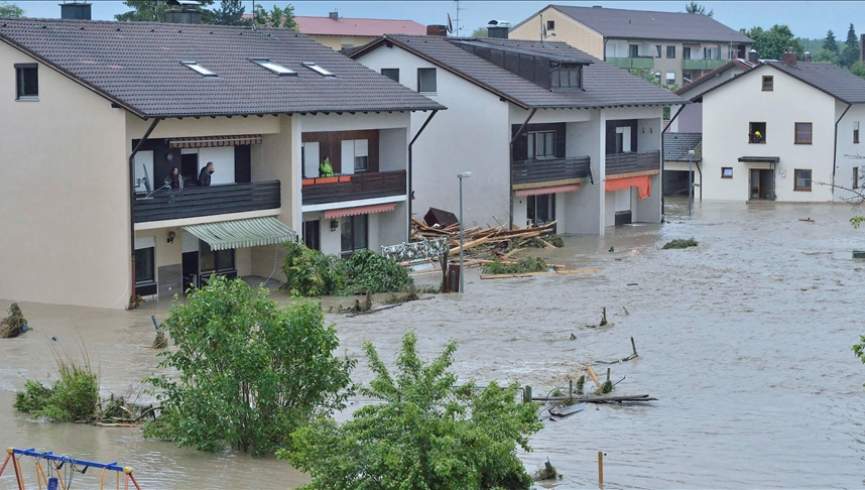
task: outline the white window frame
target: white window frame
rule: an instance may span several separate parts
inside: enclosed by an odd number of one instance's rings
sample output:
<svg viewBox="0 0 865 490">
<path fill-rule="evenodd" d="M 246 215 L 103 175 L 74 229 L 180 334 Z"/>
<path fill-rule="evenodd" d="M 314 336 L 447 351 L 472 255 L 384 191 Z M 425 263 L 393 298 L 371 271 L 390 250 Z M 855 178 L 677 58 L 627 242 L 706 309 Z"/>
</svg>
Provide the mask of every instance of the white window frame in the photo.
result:
<svg viewBox="0 0 865 490">
<path fill-rule="evenodd" d="M 218 75 L 211 70 L 203 66 L 196 61 L 192 60 L 187 60 L 180 63 L 200 75 L 207 77 L 215 77 Z"/>
</svg>

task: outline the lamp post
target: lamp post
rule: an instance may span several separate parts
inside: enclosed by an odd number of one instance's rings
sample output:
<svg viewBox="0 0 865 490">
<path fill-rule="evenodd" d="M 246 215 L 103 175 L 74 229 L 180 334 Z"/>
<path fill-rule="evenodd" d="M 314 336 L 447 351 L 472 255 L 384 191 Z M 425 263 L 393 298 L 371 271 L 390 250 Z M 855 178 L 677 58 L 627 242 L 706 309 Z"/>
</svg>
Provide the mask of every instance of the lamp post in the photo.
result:
<svg viewBox="0 0 865 490">
<path fill-rule="evenodd" d="M 689 178 L 688 187 L 688 212 L 689 218 L 692 214 L 693 198 L 694 183 L 693 172 L 693 158 L 695 154 L 695 150 L 691 148 L 688 152 L 688 180 Z"/>
<path fill-rule="evenodd" d="M 464 293 L 464 255 L 463 251 L 464 237 L 463 210 L 463 180 L 470 177 L 472 172 L 467 171 L 466 172 L 458 173 L 457 175 L 459 183 L 459 240 L 460 246 L 459 251 L 460 271 L 459 292 Z"/>
</svg>

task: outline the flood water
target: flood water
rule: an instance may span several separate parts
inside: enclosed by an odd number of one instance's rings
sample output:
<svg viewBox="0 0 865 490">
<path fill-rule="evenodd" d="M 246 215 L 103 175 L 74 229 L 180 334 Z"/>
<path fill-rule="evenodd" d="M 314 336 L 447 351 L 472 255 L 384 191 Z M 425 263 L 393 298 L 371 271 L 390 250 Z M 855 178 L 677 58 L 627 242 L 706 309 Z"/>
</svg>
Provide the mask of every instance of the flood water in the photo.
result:
<svg viewBox="0 0 865 490">
<path fill-rule="evenodd" d="M 559 488 L 597 488 L 596 451 L 606 451 L 606 488 L 861 488 L 865 483 L 865 369 L 849 348 L 865 330 L 861 313 L 864 262 L 851 260 L 851 249 L 865 249 L 865 231 L 852 230 L 847 220 L 857 211 L 847 205 L 705 204 L 689 220 L 680 202 L 671 202 L 666 225 L 622 227 L 604 237 L 575 237 L 548 255 L 552 262 L 586 269 L 587 274 L 481 281 L 476 271 L 467 276 L 465 296 L 442 296 L 365 316 L 327 315 L 337 326 L 344 352 L 360 358 L 362 342 L 372 340 L 386 359 L 393 359 L 404 331 L 415 330 L 422 355 L 434 356 L 449 338 L 459 342 L 454 369 L 462 379 L 512 381 L 532 385 L 536 394 L 568 381 L 585 361 L 617 359 L 630 353 L 630 336 L 635 338 L 640 359 L 611 367 L 618 394 L 651 394 L 660 400 L 641 406 L 596 406 L 558 422 L 549 422 L 531 441 L 533 451 L 522 456 L 530 471 L 549 458 L 565 476 Z M 104 393 L 135 391 L 143 377 L 156 371 L 149 314 L 164 315 L 164 304 L 129 312 L 24 304 L 23 310 L 35 330 L 16 340 L 0 340 L 0 446 L 35 447 L 132 465 L 145 489 L 226 488 L 294 488 L 306 479 L 283 462 L 227 454 L 211 455 L 143 439 L 137 429 L 44 424 L 13 414 L 13 392 L 28 378 L 47 378 L 54 369 L 52 347 L 76 356 L 84 342 L 93 365 L 99 369 Z M 692 237 L 700 242 L 699 248 L 663 251 L 659 247 L 669 239 Z M 598 322 L 602 306 L 607 308 L 611 326 L 595 330 L 584 325 Z M 370 373 L 362 361 L 353 375 L 356 381 L 368 382 Z M 12 479 L 2 477 L 0 489 L 13 488 Z"/>
</svg>

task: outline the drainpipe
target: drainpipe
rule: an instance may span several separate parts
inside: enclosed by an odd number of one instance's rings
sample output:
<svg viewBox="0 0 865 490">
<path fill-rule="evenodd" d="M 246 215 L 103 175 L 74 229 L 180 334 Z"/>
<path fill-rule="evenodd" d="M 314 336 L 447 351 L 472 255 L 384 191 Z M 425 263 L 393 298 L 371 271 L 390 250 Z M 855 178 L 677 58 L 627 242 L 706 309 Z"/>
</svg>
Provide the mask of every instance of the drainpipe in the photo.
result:
<svg viewBox="0 0 865 490">
<path fill-rule="evenodd" d="M 128 309 L 132 309 L 135 302 L 136 295 L 134 270 L 135 266 L 134 255 L 135 250 L 134 245 L 135 234 L 134 225 L 134 214 L 133 209 L 135 197 L 133 192 L 134 182 L 134 158 L 141 147 L 161 120 L 160 118 L 155 118 L 148 127 L 143 136 L 134 147 L 128 159 L 129 175 L 128 179 L 129 207 L 130 244 L 131 282 L 131 294 L 129 300 Z"/>
<path fill-rule="evenodd" d="M 521 135 L 537 111 L 537 108 L 533 108 L 526 119 L 519 128 L 517 132 L 512 137 L 509 144 L 509 155 L 508 155 L 510 164 L 508 170 L 509 184 L 508 188 L 509 198 L 509 229 L 513 229 L 513 204 L 514 206 L 513 197 L 514 194 L 513 189 L 513 183 L 512 179 L 513 175 L 512 167 L 513 163 L 513 145 L 515 142 Z"/>
<path fill-rule="evenodd" d="M 408 170 L 407 174 L 408 182 L 408 205 L 407 209 L 408 213 L 408 225 L 409 235 L 406 241 L 408 242 L 411 238 L 410 234 L 413 205 L 413 145 L 425 129 L 432 119 L 437 113 L 439 109 L 436 109 L 428 116 L 418 131 L 411 140 L 408 146 Z"/>
<path fill-rule="evenodd" d="M 849 102 L 847 107 L 835 123 L 834 128 L 833 164 L 831 185 L 833 197 L 834 201 L 835 187 L 836 168 L 837 162 L 838 133 L 838 126 L 840 122 L 852 106 Z"/>
<path fill-rule="evenodd" d="M 662 222 L 664 222 L 665 206 L 665 200 L 663 190 L 663 183 L 665 159 L 664 158 L 664 140 L 663 136 L 685 107 L 687 104 L 682 104 L 681 106 L 663 129 L 661 135 L 661 153 L 660 155 L 661 171 L 659 182 L 659 191 L 661 195 L 661 208 Z M 701 187 L 701 193 L 702 191 L 702 185 Z"/>
</svg>

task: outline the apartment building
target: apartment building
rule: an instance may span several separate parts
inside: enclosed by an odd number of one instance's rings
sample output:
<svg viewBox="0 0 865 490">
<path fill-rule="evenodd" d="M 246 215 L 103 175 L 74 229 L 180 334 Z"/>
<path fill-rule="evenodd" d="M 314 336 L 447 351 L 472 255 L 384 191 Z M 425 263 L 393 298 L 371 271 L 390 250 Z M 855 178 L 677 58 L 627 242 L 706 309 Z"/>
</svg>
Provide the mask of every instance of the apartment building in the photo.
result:
<svg viewBox="0 0 865 490">
<path fill-rule="evenodd" d="M 363 45 L 382 35 L 393 34 L 426 35 L 426 28 L 423 24 L 407 19 L 389 19 L 355 18 L 343 17 L 339 15 L 338 11 L 334 10 L 327 16 L 294 16 L 298 32 L 305 34 L 321 44 L 336 50 L 347 49 Z"/>
</svg>

